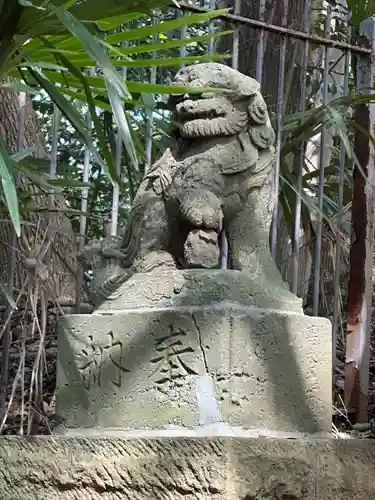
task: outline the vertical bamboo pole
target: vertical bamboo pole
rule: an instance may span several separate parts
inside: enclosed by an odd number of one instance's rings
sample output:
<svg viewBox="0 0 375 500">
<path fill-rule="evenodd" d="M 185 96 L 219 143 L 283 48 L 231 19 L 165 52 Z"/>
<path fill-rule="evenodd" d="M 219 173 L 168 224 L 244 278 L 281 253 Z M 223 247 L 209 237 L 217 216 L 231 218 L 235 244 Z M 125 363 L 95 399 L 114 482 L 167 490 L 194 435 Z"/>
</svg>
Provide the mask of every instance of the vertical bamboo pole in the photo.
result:
<svg viewBox="0 0 375 500">
<path fill-rule="evenodd" d="M 6 414 L 6 393 L 8 380 L 9 360 L 9 354 L 12 336 L 11 331 L 11 326 L 9 318 L 12 313 L 14 307 L 12 304 L 8 303 L 5 316 L 7 324 L 4 330 L 3 337 L 2 358 L 0 378 L 0 424 L 2 427 Z M 19 97 L 18 122 L 17 151 L 21 151 L 24 146 L 24 141 L 27 106 L 27 94 L 24 92 L 20 92 Z M 17 255 L 16 251 L 18 240 L 15 229 L 12 227 L 10 260 L 8 274 L 8 293 L 11 298 L 13 295 L 16 264 Z M 15 176 L 15 181 L 16 185 L 19 184 L 20 178 L 19 172 Z"/>
</svg>

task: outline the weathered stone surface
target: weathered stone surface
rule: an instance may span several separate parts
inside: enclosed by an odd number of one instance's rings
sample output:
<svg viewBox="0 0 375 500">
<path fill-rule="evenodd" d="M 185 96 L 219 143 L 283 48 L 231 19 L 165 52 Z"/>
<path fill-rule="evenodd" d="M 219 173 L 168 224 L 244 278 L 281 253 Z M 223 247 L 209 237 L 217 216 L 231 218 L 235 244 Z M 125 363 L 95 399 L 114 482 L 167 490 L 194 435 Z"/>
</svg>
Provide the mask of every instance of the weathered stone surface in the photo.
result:
<svg viewBox="0 0 375 500">
<path fill-rule="evenodd" d="M 224 500 L 369 500 L 375 497 L 375 448 L 372 441 L 361 440 L 249 439 L 211 437 L 199 438 L 152 439 L 100 438 L 0 437 L 0 500 Z"/>
<path fill-rule="evenodd" d="M 215 306 L 176 307 L 172 309 L 141 309 L 112 314 L 73 315 L 62 318 L 58 349 L 57 412 L 60 423 L 68 427 L 114 427 L 126 429 L 164 429 L 171 425 L 186 429 L 222 421 L 234 427 L 253 428 L 307 433 L 331 432 L 331 355 L 330 324 L 328 320 L 296 314 L 221 303 Z"/>
<path fill-rule="evenodd" d="M 233 270 L 224 270 L 218 269 L 202 270 L 202 269 L 156 271 L 149 273 L 136 273 L 118 288 L 118 293 L 114 294 L 97 308 L 97 312 L 104 313 L 132 309 L 168 307 L 214 305 L 224 302 L 245 306 L 271 309 L 294 313 L 302 313 L 302 301 L 283 287 L 281 288 L 275 283 L 266 279 L 260 274 L 251 274 Z"/>
<path fill-rule="evenodd" d="M 211 230 L 204 231 L 200 229 L 192 230 L 189 234 L 184 245 L 184 253 L 187 267 L 198 268 L 200 267 L 205 268 L 211 268 L 218 267 L 220 258 L 220 252 L 218 242 L 219 235 L 215 231 Z"/>
<path fill-rule="evenodd" d="M 218 267 L 217 255 L 221 251 L 218 236 L 224 229 L 229 245 L 229 268 L 260 276 L 264 282 L 270 282 L 275 289 L 274 297 L 281 293 L 288 293 L 269 251 L 269 232 L 274 205 L 278 195 L 274 188 L 275 149 L 273 145 L 275 136 L 258 82 L 225 65 L 214 63 L 202 63 L 181 69 L 176 76 L 176 83 L 180 86 L 202 88 L 202 94 L 172 96 L 173 115 L 170 146 L 146 173 L 136 194 L 123 241 L 108 239 L 108 245 L 104 242 L 91 244 L 84 259 L 101 278 L 92 281 L 91 299 L 96 307 L 118 292 L 118 287 L 136 273 L 143 272 L 152 273 L 164 267 L 177 269 Z M 200 251 L 204 233 L 210 241 L 208 252 Z M 124 306 L 128 298 L 124 289 L 122 295 Z M 112 252 L 103 252 L 103 247 L 111 246 Z M 215 88 L 217 92 L 208 92 L 207 88 Z M 200 239 L 195 238 L 199 231 Z"/>
</svg>

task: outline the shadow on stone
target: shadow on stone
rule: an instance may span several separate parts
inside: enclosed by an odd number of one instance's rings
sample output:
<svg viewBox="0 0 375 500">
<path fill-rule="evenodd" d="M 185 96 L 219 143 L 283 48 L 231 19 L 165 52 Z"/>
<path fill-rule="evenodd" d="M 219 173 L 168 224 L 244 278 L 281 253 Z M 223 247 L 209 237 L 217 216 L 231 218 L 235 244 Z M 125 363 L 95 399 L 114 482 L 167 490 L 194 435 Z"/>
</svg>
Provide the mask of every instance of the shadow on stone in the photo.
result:
<svg viewBox="0 0 375 500">
<path fill-rule="evenodd" d="M 63 319 L 59 339 L 59 362 L 57 406 L 58 422 L 69 427 L 112 427 L 126 429 L 158 428 L 167 429 L 170 425 L 184 429 L 224 422 L 233 427 L 288 432 L 329 432 L 331 392 L 329 367 L 330 347 L 327 321 L 284 310 L 265 309 L 265 296 L 254 292 L 257 287 L 254 281 L 245 298 L 243 291 L 232 288 L 234 301 L 228 302 L 230 289 L 227 276 L 243 274 L 230 271 L 217 271 L 216 293 L 212 295 L 214 279 L 203 271 L 177 273 L 186 283 L 170 294 L 166 293 L 167 274 L 161 276 L 161 293 L 153 294 L 154 302 L 138 309 L 125 309 L 113 313 L 69 316 Z M 170 283 L 176 283 L 176 273 L 172 273 Z"/>
</svg>

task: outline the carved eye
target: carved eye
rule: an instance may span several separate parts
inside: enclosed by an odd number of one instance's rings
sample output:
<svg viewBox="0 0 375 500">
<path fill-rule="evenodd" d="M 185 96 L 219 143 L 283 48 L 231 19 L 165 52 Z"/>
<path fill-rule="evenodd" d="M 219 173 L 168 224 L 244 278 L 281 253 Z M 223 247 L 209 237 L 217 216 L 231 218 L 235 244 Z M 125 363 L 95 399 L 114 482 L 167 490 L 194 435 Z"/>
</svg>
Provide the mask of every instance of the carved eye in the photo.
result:
<svg viewBox="0 0 375 500">
<path fill-rule="evenodd" d="M 267 107 L 265 103 L 262 98 L 260 98 L 257 96 L 249 106 L 248 110 L 249 116 L 253 123 L 260 125 L 264 124 L 266 122 L 267 118 Z"/>
<path fill-rule="evenodd" d="M 261 127 L 254 127 L 250 129 L 249 133 L 253 143 L 260 149 L 266 149 L 270 147 L 274 143 L 275 139 L 275 134 L 272 128 L 268 126 L 263 126 Z"/>
</svg>

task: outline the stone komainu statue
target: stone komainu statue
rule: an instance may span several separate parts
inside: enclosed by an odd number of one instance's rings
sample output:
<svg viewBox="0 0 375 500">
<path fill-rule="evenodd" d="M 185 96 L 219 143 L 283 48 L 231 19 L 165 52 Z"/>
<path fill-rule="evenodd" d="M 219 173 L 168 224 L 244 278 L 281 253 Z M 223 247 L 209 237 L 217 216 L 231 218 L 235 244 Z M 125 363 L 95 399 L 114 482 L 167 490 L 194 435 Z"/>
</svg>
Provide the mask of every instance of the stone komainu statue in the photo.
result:
<svg viewBox="0 0 375 500">
<path fill-rule="evenodd" d="M 92 284 L 91 294 L 94 305 L 117 293 L 123 283 L 135 272 L 149 272 L 154 269 L 219 268 L 220 254 L 219 235 L 224 229 L 229 247 L 229 268 L 254 273 L 268 273 L 281 280 L 269 252 L 269 232 L 275 199 L 274 184 L 274 134 L 258 82 L 227 66 L 215 63 L 204 63 L 181 69 L 176 77 L 176 85 L 203 89 L 199 94 L 174 95 L 171 99 L 173 110 L 171 145 L 146 174 L 138 190 L 124 238 L 108 238 L 99 243 L 95 242 L 83 252 L 85 263 L 94 265 L 97 274 Z M 208 89 L 223 89 L 222 93 Z"/>
</svg>

